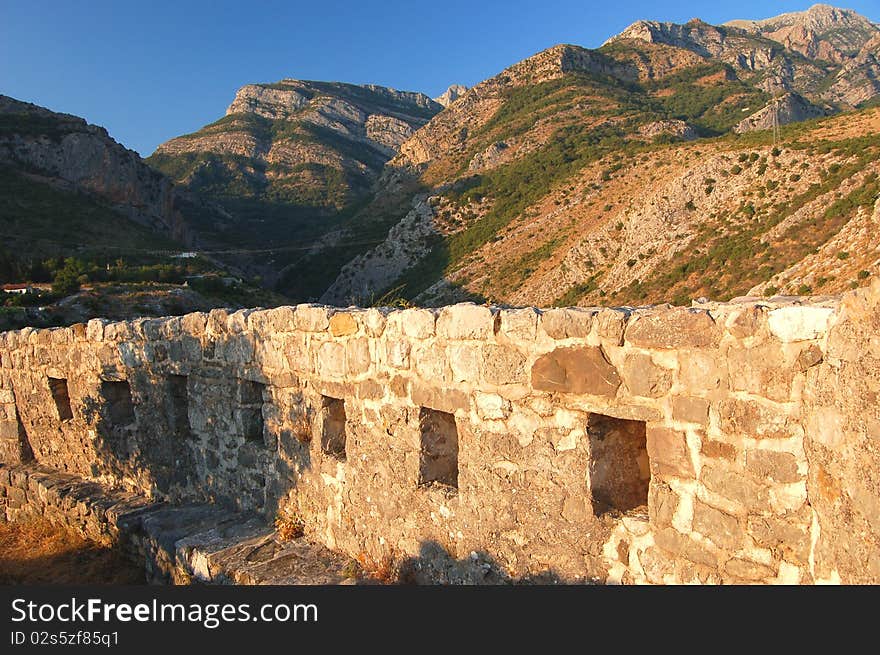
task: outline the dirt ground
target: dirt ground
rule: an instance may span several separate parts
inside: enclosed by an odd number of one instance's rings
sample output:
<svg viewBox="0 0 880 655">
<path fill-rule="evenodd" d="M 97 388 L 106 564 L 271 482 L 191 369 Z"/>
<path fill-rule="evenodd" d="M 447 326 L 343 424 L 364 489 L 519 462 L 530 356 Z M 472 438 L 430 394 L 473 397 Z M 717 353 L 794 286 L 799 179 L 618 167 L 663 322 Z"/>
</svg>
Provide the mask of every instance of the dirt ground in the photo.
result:
<svg viewBox="0 0 880 655">
<path fill-rule="evenodd" d="M 0 585 L 78 584 L 141 584 L 145 582 L 143 568 L 133 564 L 113 549 L 87 540 L 71 530 L 59 528 L 41 519 L 18 523 L 0 523 Z"/>
</svg>

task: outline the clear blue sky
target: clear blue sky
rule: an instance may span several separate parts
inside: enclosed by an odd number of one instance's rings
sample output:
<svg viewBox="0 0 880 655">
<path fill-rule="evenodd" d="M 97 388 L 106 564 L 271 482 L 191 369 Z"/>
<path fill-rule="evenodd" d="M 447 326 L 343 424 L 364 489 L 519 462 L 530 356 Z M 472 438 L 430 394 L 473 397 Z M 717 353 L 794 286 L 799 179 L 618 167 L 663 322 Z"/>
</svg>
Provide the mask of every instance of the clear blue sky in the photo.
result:
<svg viewBox="0 0 880 655">
<path fill-rule="evenodd" d="M 146 156 L 163 140 L 192 131 L 222 116 L 238 87 L 249 82 L 273 82 L 285 77 L 379 84 L 438 95 L 451 83 L 473 84 L 538 51 L 560 42 L 595 47 L 639 18 L 683 22 L 696 16 L 713 24 L 736 18 L 760 18 L 807 8 L 811 2 L 736 0 L 696 1 L 590 0 L 443 0 L 423 1 L 257 0 L 147 0 L 0 0 L 0 93 L 77 115 L 107 128 L 115 139 Z M 843 5 L 880 22 L 879 0 L 848 0 Z"/>
</svg>

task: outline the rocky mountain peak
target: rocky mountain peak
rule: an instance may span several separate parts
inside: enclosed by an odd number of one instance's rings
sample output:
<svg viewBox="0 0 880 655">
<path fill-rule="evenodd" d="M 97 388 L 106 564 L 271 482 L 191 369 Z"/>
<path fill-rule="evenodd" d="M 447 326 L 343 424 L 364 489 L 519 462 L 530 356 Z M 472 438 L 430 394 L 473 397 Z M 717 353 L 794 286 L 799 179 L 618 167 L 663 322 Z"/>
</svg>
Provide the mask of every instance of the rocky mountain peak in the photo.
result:
<svg viewBox="0 0 880 655">
<path fill-rule="evenodd" d="M 465 85 L 453 84 L 447 88 L 447 90 L 442 94 L 433 100 L 444 107 L 450 106 L 449 105 L 465 93 L 469 89 Z"/>
</svg>

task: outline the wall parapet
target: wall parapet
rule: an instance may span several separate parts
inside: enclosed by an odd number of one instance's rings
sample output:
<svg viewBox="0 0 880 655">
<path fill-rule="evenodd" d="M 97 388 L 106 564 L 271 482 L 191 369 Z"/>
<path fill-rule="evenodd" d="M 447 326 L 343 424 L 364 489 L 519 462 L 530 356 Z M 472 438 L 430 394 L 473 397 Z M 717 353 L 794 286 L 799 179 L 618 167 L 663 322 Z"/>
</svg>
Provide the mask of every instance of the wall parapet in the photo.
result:
<svg viewBox="0 0 880 655">
<path fill-rule="evenodd" d="M 476 552 L 513 577 L 549 572 L 562 579 L 622 582 L 747 582 L 880 581 L 880 473 L 876 451 L 880 433 L 875 384 L 880 366 L 877 282 L 841 297 L 750 299 L 682 307 L 509 309 L 463 304 L 434 309 L 360 309 L 305 305 L 114 322 L 95 319 L 81 326 L 0 333 L 0 455 L 7 464 L 34 459 L 43 465 L 173 502 L 213 501 L 233 508 L 294 516 L 322 543 L 361 559 L 406 558 L 434 549 L 463 564 Z M 839 543 L 842 507 L 852 510 L 864 537 L 858 556 Z"/>
</svg>

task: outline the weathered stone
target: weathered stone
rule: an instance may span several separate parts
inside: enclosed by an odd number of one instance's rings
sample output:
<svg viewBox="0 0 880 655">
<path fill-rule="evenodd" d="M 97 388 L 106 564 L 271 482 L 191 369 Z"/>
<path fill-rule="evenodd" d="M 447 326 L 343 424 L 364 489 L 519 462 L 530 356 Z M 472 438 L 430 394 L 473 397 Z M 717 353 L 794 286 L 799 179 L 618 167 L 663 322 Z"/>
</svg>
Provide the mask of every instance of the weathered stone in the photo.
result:
<svg viewBox="0 0 880 655">
<path fill-rule="evenodd" d="M 510 401 L 503 398 L 497 394 L 477 392 L 474 396 L 476 411 L 480 418 L 492 420 L 505 419 L 509 414 L 511 407 Z"/>
<path fill-rule="evenodd" d="M 672 429 L 663 427 L 649 426 L 646 433 L 647 441 L 647 449 L 652 473 L 664 476 L 687 478 L 694 478 L 694 470 L 685 434 Z"/>
<path fill-rule="evenodd" d="M 804 477 L 798 473 L 797 459 L 791 453 L 762 450 L 751 450 L 746 453 L 746 469 L 760 479 L 765 479 L 780 483 L 791 483 L 799 481 Z"/>
<path fill-rule="evenodd" d="M 810 344 L 801 351 L 797 358 L 796 363 L 797 369 L 802 372 L 823 362 L 824 354 L 821 348 L 815 344 Z"/>
<path fill-rule="evenodd" d="M 759 305 L 746 307 L 732 314 L 728 319 L 726 325 L 729 332 L 734 336 L 741 339 L 756 336 L 763 332 L 767 323 L 766 308 Z"/>
<path fill-rule="evenodd" d="M 438 336 L 448 339 L 466 340 L 471 339 L 486 339 L 492 336 L 494 332 L 494 316 L 488 307 L 476 305 L 471 303 L 464 303 L 442 308 L 436 320 L 436 332 Z"/>
<path fill-rule="evenodd" d="M 702 398 L 692 397 L 677 396 L 673 398 L 672 408 L 673 414 L 673 419 L 677 420 L 705 425 L 708 419 L 708 414 L 709 404 L 708 400 Z"/>
<path fill-rule="evenodd" d="M 467 410 L 469 407 L 469 401 L 468 396 L 459 390 L 438 388 L 420 383 L 413 382 L 411 386 L 411 395 L 413 403 L 417 405 L 449 413 L 453 413 L 459 410 Z"/>
<path fill-rule="evenodd" d="M 672 374 L 669 370 L 656 365 L 650 355 L 639 353 L 634 353 L 625 358 L 621 371 L 624 383 L 632 394 L 638 396 L 656 398 L 666 394 L 670 389 L 672 382 Z"/>
<path fill-rule="evenodd" d="M 701 455 L 704 457 L 725 459 L 729 461 L 735 461 L 737 453 L 736 448 L 731 444 L 714 440 L 704 439 L 701 445 Z"/>
<path fill-rule="evenodd" d="M 386 349 L 386 356 L 388 364 L 393 367 L 399 369 L 408 369 L 410 365 L 411 344 L 407 341 L 401 340 L 385 341 Z"/>
<path fill-rule="evenodd" d="M 687 308 L 674 308 L 669 310 L 638 314 L 629 320 L 625 333 L 625 341 L 636 346 L 670 349 L 681 348 L 715 348 L 721 339 L 721 331 L 707 311 Z"/>
<path fill-rule="evenodd" d="M 501 335 L 502 334 L 512 338 L 532 341 L 536 338 L 538 318 L 538 312 L 532 308 L 526 308 L 522 309 L 513 309 L 501 310 L 499 314 Z"/>
<path fill-rule="evenodd" d="M 827 332 L 830 322 L 835 310 L 833 308 L 804 305 L 778 308 L 770 311 L 768 321 L 770 332 L 785 343 L 817 339 Z"/>
<path fill-rule="evenodd" d="M 320 346 L 317 353 L 317 366 L 318 374 L 327 376 L 340 378 L 345 376 L 346 372 L 345 359 L 346 353 L 346 349 L 343 344 L 334 342 L 327 342 Z"/>
<path fill-rule="evenodd" d="M 704 464 L 700 474 L 700 481 L 711 491 L 724 497 L 748 510 L 759 511 L 769 511 L 769 492 L 767 487 L 733 470 L 729 470 L 726 465 L 716 464 Z"/>
<path fill-rule="evenodd" d="M 406 309 L 398 314 L 403 328 L 403 333 L 407 336 L 418 339 L 426 339 L 435 335 L 435 315 L 431 310 L 425 309 Z"/>
<path fill-rule="evenodd" d="M 355 334 L 358 330 L 358 324 L 350 313 L 344 312 L 337 312 L 332 315 L 329 320 L 329 325 L 330 333 L 335 337 L 347 336 Z"/>
<path fill-rule="evenodd" d="M 696 351 L 684 351 L 679 354 L 680 368 L 680 382 L 682 386 L 693 392 L 710 391 L 717 389 L 721 384 L 724 374 L 714 354 Z"/>
<path fill-rule="evenodd" d="M 808 415 L 805 423 L 806 437 L 832 450 L 838 450 L 843 446 L 846 433 L 846 418 L 837 407 L 815 407 Z"/>
<path fill-rule="evenodd" d="M 705 536 L 718 546 L 730 550 L 735 550 L 739 548 L 743 540 L 743 531 L 738 519 L 699 501 L 694 502 L 693 529 Z"/>
<path fill-rule="evenodd" d="M 710 567 L 717 566 L 717 555 L 701 544 L 678 532 L 673 528 L 669 527 L 658 531 L 655 536 L 655 543 L 661 548 L 671 553 L 695 563 Z"/>
<path fill-rule="evenodd" d="M 799 513 L 779 517 L 771 515 L 757 515 L 753 514 L 748 516 L 747 527 L 748 534 L 753 538 L 758 545 L 780 552 L 785 558 L 797 564 L 808 564 L 811 546 L 810 530 L 812 518 L 812 512 L 806 507 Z"/>
<path fill-rule="evenodd" d="M 734 390 L 744 391 L 763 396 L 778 402 L 786 402 L 790 400 L 795 371 L 795 365 L 777 345 L 766 343 L 762 345 L 745 348 L 732 348 L 728 351 L 729 387 Z"/>
<path fill-rule="evenodd" d="M 306 332 L 325 332 L 329 327 L 329 308 L 325 306 L 306 304 L 296 305 L 294 317 L 294 322 L 296 329 Z"/>
<path fill-rule="evenodd" d="M 614 397 L 620 385 L 620 379 L 615 368 L 605 357 L 600 348 L 590 347 L 566 347 L 557 349 L 540 357 L 533 366 L 531 372 L 532 387 L 539 390 Z"/>
<path fill-rule="evenodd" d="M 729 574 L 747 580 L 760 580 L 772 578 L 776 576 L 775 571 L 764 565 L 748 560 L 740 558 L 734 558 L 727 561 L 724 566 L 724 570 Z"/>
<path fill-rule="evenodd" d="M 628 311 L 620 309 L 604 308 L 599 311 L 594 320 L 597 334 L 604 343 L 615 346 L 622 346 L 624 341 L 624 332 L 628 316 Z"/>
<path fill-rule="evenodd" d="M 501 385 L 523 383 L 527 382 L 526 369 L 526 359 L 524 355 L 514 348 L 490 344 L 483 347 L 482 362 L 483 379 L 490 384 Z"/>
<path fill-rule="evenodd" d="M 649 516 L 651 524 L 659 528 L 667 527 L 671 525 L 679 504 L 679 497 L 666 483 L 656 480 L 651 483 L 649 490 L 648 503 Z"/>
<path fill-rule="evenodd" d="M 482 366 L 483 357 L 479 345 L 470 343 L 457 343 L 447 347 L 448 358 L 452 371 L 452 381 L 473 384 L 477 384 L 480 379 L 480 373 Z"/>
<path fill-rule="evenodd" d="M 346 367 L 348 375 L 361 375 L 370 371 L 372 363 L 372 357 L 370 347 L 370 340 L 364 337 L 349 340 L 345 345 L 346 353 Z"/>
<path fill-rule="evenodd" d="M 718 403 L 718 409 L 721 430 L 733 437 L 748 437 L 758 439 L 779 439 L 797 436 L 800 430 L 799 425 L 783 412 L 770 406 L 751 400 L 727 399 Z"/>
<path fill-rule="evenodd" d="M 590 334 L 592 328 L 594 312 L 579 308 L 546 309 L 540 316 L 540 328 L 552 339 L 585 338 Z"/>
</svg>

